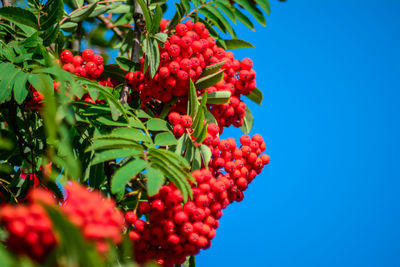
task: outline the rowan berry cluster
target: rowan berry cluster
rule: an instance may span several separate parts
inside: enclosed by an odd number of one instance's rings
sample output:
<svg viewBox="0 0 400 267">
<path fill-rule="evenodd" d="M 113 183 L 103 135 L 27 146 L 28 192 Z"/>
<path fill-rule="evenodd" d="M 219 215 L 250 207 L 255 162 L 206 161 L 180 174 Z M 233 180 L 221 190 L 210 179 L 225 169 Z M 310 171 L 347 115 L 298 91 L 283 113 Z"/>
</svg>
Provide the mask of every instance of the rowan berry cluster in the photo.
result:
<svg viewBox="0 0 400 267">
<path fill-rule="evenodd" d="M 179 190 L 172 184 L 163 186 L 158 194 L 152 197 L 148 198 L 149 202 L 142 202 L 139 206 L 139 215 L 149 216 L 147 221 L 140 219 L 133 211 L 128 211 L 125 215 L 125 219 L 131 230 L 129 234 L 130 239 L 134 242 L 136 259 L 141 263 L 155 258 L 158 263 L 164 266 L 170 266 L 183 263 L 187 256 L 196 254 L 202 249 L 209 247 L 219 225 L 218 219 L 222 216 L 223 211 L 231 202 L 243 200 L 243 192 L 249 184 L 269 161 L 269 155 L 260 155 L 265 149 L 265 143 L 260 135 L 254 135 L 252 139 L 247 135 L 242 136 L 240 140 L 242 146 L 238 148 L 234 139 L 220 140 L 218 136 L 220 129 L 216 124 L 210 124 L 206 127 L 208 132 L 204 143 L 212 150 L 212 158 L 209 164 L 209 169 L 196 170 L 192 173 L 197 183 L 192 185 L 193 199 L 183 204 L 183 199 Z M 169 119 L 172 124 L 176 124 L 180 117 L 174 114 Z"/>
<path fill-rule="evenodd" d="M 69 72 L 76 74 L 76 75 L 94 80 L 100 76 L 104 69 L 103 62 L 103 58 L 101 55 L 97 55 L 90 49 L 86 49 L 82 51 L 82 56 L 78 55 L 73 55 L 71 51 L 65 50 L 61 52 L 60 58 L 63 64 L 63 69 Z"/>
<path fill-rule="evenodd" d="M 173 132 L 176 137 L 179 137 L 183 135 L 186 129 L 190 128 L 193 122 L 193 118 L 188 115 L 180 115 L 179 113 L 175 112 L 171 112 L 168 116 L 169 123 L 170 122 L 173 126 Z"/>
<path fill-rule="evenodd" d="M 57 244 L 57 240 L 54 234 L 52 223 L 39 201 L 49 204 L 55 204 L 54 198 L 52 198 L 51 194 L 43 189 L 36 189 L 31 191 L 30 195 L 28 196 L 29 202 L 27 205 L 20 205 L 14 206 L 7 204 L 2 206 L 0 210 L 0 221 L 7 231 L 8 233 L 7 245 L 10 250 L 19 255 L 25 255 L 39 262 L 42 262 Z"/>
<path fill-rule="evenodd" d="M 142 202 L 139 207 L 139 213 L 148 216 L 148 221 L 141 220 L 132 211 L 125 213 L 125 218 L 127 223 L 131 229 L 129 236 L 134 243 L 136 260 L 140 263 L 153 259 L 164 266 L 173 266 L 173 264 L 182 264 L 185 260 L 187 256 L 197 254 L 201 249 L 208 248 L 216 233 L 216 229 L 219 225 L 218 219 L 222 214 L 222 206 L 220 202 L 227 198 L 227 193 L 223 185 L 216 183 L 214 178 L 208 169 L 193 171 L 193 177 L 197 180 L 198 186 L 193 186 L 193 199 L 182 204 L 183 198 L 180 191 L 172 184 L 163 186 L 158 194 L 150 198 L 148 202 Z"/>
<path fill-rule="evenodd" d="M 111 241 L 115 244 L 121 243 L 122 237 L 121 235 L 123 223 L 123 214 L 117 209 L 114 201 L 106 198 L 98 191 L 90 191 L 78 183 L 73 182 L 66 185 L 67 197 L 62 207 L 62 210 L 72 222 L 80 228 L 85 239 L 94 242 L 99 253 L 105 253 L 109 250 L 107 241 Z"/>
<path fill-rule="evenodd" d="M 245 104 L 240 100 L 240 96 L 249 94 L 256 86 L 255 78 L 256 74 L 252 68 L 253 62 L 247 58 L 240 61 L 234 58 L 233 52 L 226 52 L 223 48 L 216 46 L 216 39 L 210 36 L 208 31 L 203 23 L 199 22 L 195 23 L 189 20 L 182 24 L 178 24 L 175 28 L 175 33 L 170 36 L 165 42 L 164 47 L 160 49 L 160 63 L 158 71 L 152 79 L 147 71 L 144 74 L 144 58 L 141 58 L 141 69 L 134 72 L 128 72 L 125 77 L 127 82 L 135 90 L 140 93 L 140 97 L 143 102 L 147 103 L 152 100 L 157 100 L 163 102 L 167 102 L 171 100 L 173 96 L 182 98 L 172 109 L 182 113 L 186 109 L 187 103 L 187 96 L 189 89 L 189 80 L 197 81 L 201 76 L 205 68 L 218 63 L 223 62 L 222 69 L 224 70 L 223 79 L 215 85 L 207 89 L 207 92 L 226 91 L 230 91 L 232 96 L 231 103 L 223 106 L 216 105 L 208 106 L 217 119 L 221 126 L 242 125 L 246 109 Z M 165 19 L 161 23 L 161 32 L 166 27 Z M 203 94 L 203 91 L 198 91 L 199 95 Z"/>
<path fill-rule="evenodd" d="M 265 143 L 261 135 L 256 134 L 252 138 L 248 135 L 243 135 L 240 139 L 241 147 L 237 147 L 236 141 L 232 138 L 229 138 L 225 140 L 220 140 L 218 136 L 219 128 L 217 124 L 209 124 L 207 128 L 208 132 L 204 144 L 209 146 L 212 152 L 212 158 L 209 164 L 209 168 L 213 175 L 217 176 L 221 175 L 230 181 L 232 185 L 228 190 L 229 196 L 229 202 L 240 201 L 243 199 L 243 191 L 247 189 L 248 185 L 262 170 L 264 166 L 269 163 L 270 158 L 267 154 L 261 155 L 261 153 L 265 151 L 266 147 Z"/>
<path fill-rule="evenodd" d="M 37 188 L 30 191 L 28 198 L 29 203 L 26 205 L 15 205 L 17 206 L 5 205 L 0 208 L 0 220 L 9 234 L 7 241 L 9 248 L 17 254 L 26 255 L 39 262 L 43 261 L 57 244 L 57 239 L 51 222 L 41 204 L 44 203 L 59 208 L 56 204 L 55 199 L 48 190 Z M 109 249 L 107 241 L 110 241 L 116 244 L 120 243 L 122 239 L 123 217 L 122 212 L 116 209 L 114 201 L 107 199 L 97 191 L 87 191 L 89 190 L 75 181 L 66 185 L 66 191 L 67 197 L 60 208 L 60 211 L 73 223 L 80 229 L 85 239 L 90 242 L 94 243 L 98 252 L 102 254 L 106 253 Z"/>
</svg>

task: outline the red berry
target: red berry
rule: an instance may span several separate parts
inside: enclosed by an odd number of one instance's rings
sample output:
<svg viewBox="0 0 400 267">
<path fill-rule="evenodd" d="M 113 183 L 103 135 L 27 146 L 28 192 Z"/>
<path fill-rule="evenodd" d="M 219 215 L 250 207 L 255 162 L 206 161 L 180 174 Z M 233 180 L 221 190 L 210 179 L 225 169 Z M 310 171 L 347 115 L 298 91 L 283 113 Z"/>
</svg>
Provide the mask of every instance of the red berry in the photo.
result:
<svg viewBox="0 0 400 267">
<path fill-rule="evenodd" d="M 82 53 L 82 56 L 85 61 L 91 61 L 93 60 L 95 55 L 94 54 L 93 50 L 89 49 L 85 49 Z"/>
<path fill-rule="evenodd" d="M 67 63 L 68 63 L 72 62 L 73 58 L 73 56 L 72 52 L 68 50 L 65 50 L 61 53 L 60 57 L 62 61 L 62 62 Z"/>
<path fill-rule="evenodd" d="M 181 122 L 183 127 L 185 128 L 189 128 L 192 124 L 193 120 L 192 119 L 189 115 L 183 115 L 181 118 Z"/>
<path fill-rule="evenodd" d="M 176 137 L 178 137 L 182 136 L 184 132 L 184 127 L 180 124 L 178 124 L 173 127 L 173 132 Z"/>
</svg>

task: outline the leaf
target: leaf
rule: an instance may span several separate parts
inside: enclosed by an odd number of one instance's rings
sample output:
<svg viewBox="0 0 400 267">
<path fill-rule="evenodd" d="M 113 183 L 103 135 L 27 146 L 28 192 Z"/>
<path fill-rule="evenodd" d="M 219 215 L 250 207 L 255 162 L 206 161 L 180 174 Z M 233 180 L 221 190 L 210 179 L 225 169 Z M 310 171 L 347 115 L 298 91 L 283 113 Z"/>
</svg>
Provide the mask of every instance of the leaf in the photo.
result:
<svg viewBox="0 0 400 267">
<path fill-rule="evenodd" d="M 117 64 L 123 69 L 127 71 L 131 71 L 135 69 L 135 62 L 127 58 L 122 56 L 119 56 L 115 58 Z"/>
<path fill-rule="evenodd" d="M 216 63 L 212 65 L 208 66 L 204 68 L 202 73 L 200 77 L 204 77 L 215 73 L 220 70 L 222 66 L 225 62 L 223 60 L 222 62 Z"/>
<path fill-rule="evenodd" d="M 78 11 L 70 16 L 70 21 L 73 22 L 80 22 L 84 20 L 89 17 L 89 16 L 95 9 L 97 5 L 97 3 L 94 3 L 87 6 L 87 7 Z"/>
<path fill-rule="evenodd" d="M 207 109 L 205 116 L 205 118 L 206 122 L 211 123 L 213 123 L 218 124 L 218 123 L 213 114 L 208 110 Z"/>
<path fill-rule="evenodd" d="M 249 28 L 249 29 L 254 30 L 254 25 L 250 19 L 239 10 L 240 9 L 235 8 L 234 11 L 234 13 L 237 19 L 243 23 L 243 24 Z"/>
<path fill-rule="evenodd" d="M 251 94 L 246 95 L 246 97 L 255 103 L 261 105 L 263 98 L 263 93 L 257 88 L 253 89 L 250 93 Z"/>
<path fill-rule="evenodd" d="M 243 133 L 247 134 L 250 133 L 251 130 L 253 126 L 253 117 L 251 112 L 249 108 L 247 106 L 246 108 L 246 113 L 244 118 L 244 122 L 242 126 L 239 128 L 241 129 Z"/>
<path fill-rule="evenodd" d="M 107 79 L 105 78 L 110 78 L 119 82 L 123 83 L 125 80 L 126 71 L 115 65 L 105 65 L 104 68 L 103 73 L 102 71 L 101 78 Z"/>
<path fill-rule="evenodd" d="M 231 8 L 229 5 L 230 4 L 226 5 L 225 4 L 218 1 L 215 1 L 214 3 L 216 6 L 218 8 L 224 12 L 235 25 L 236 23 L 236 17 Z"/>
<path fill-rule="evenodd" d="M 124 148 L 120 148 L 122 149 L 112 149 L 101 152 L 97 152 L 91 163 L 93 165 L 95 165 L 107 161 L 119 158 L 122 158 L 130 156 L 137 157 L 143 155 L 142 151 L 134 149 Z"/>
<path fill-rule="evenodd" d="M 199 105 L 197 96 L 196 89 L 194 85 L 192 80 L 190 78 L 189 100 L 190 108 L 190 110 L 189 115 L 193 118 L 195 117 L 198 111 L 198 107 Z"/>
<path fill-rule="evenodd" d="M 175 137 L 172 133 L 168 132 L 163 132 L 158 134 L 157 134 L 154 141 L 155 145 L 162 146 L 176 145 L 177 143 L 177 141 Z"/>
<path fill-rule="evenodd" d="M 92 145 L 88 147 L 85 151 L 86 152 L 97 150 L 111 149 L 122 148 L 129 148 L 143 150 L 143 147 L 138 144 L 134 144 L 132 141 L 117 139 L 108 139 L 106 140 L 102 139 L 98 139 L 100 140 L 95 140 Z"/>
<path fill-rule="evenodd" d="M 53 82 L 50 76 L 49 75 L 39 74 L 31 74 L 28 76 L 28 80 L 29 82 L 39 93 L 44 94 L 44 89 L 47 88 L 52 88 L 54 87 Z"/>
<path fill-rule="evenodd" d="M 64 13 L 64 9 L 63 2 L 62 0 L 50 0 L 44 5 L 43 10 L 43 14 L 40 18 L 40 27 L 43 31 L 47 29 L 51 26 L 55 24 L 58 24 L 62 18 Z"/>
<path fill-rule="evenodd" d="M 13 66 L 10 63 L 4 71 L 7 75 L 7 77 L 2 79 L 0 82 L 0 103 L 1 103 L 9 97 L 12 91 L 13 85 L 15 81 L 14 79 L 17 74 L 21 71 Z"/>
<path fill-rule="evenodd" d="M 270 15 L 270 7 L 269 0 L 255 0 L 255 2 L 268 14 L 266 15 Z"/>
<path fill-rule="evenodd" d="M 60 28 L 64 30 L 64 31 L 71 32 L 75 31 L 76 27 L 77 29 L 78 24 L 74 22 L 66 22 L 62 24 Z"/>
<path fill-rule="evenodd" d="M 231 92 L 227 91 L 218 91 L 216 92 L 208 93 L 207 100 L 207 104 L 225 104 L 229 103 L 231 94 Z"/>
<path fill-rule="evenodd" d="M 43 44 L 44 46 L 48 46 L 54 42 L 55 42 L 59 33 L 60 27 L 58 23 L 49 28 L 42 34 L 43 38 Z"/>
<path fill-rule="evenodd" d="M 26 87 L 26 83 L 28 78 L 28 74 L 24 72 L 20 71 L 16 76 L 13 90 L 15 99 L 18 104 L 22 104 L 22 103 L 25 99 L 28 93 L 28 91 Z"/>
<path fill-rule="evenodd" d="M 163 48 L 164 46 L 164 44 L 168 37 L 169 36 L 165 33 L 163 33 L 159 32 L 161 33 L 156 33 L 154 37 L 155 37 L 155 38 L 162 46 Z"/>
<path fill-rule="evenodd" d="M 151 26 L 150 33 L 154 33 L 158 32 L 160 28 L 160 24 L 162 17 L 163 13 L 161 8 L 160 5 L 157 5 L 155 11 L 153 18 L 152 24 Z"/>
<path fill-rule="evenodd" d="M 167 29 L 170 30 L 174 28 L 179 23 L 182 18 L 184 14 L 182 14 L 180 10 L 180 6 L 176 3 L 175 2 L 176 9 L 177 9 L 173 17 L 170 21 L 167 26 Z"/>
<path fill-rule="evenodd" d="M 208 165 L 211 159 L 212 153 L 209 147 L 203 144 L 199 147 L 201 155 L 203 162 L 206 168 L 208 168 Z"/>
<path fill-rule="evenodd" d="M 147 179 L 146 187 L 147 191 L 149 197 L 153 196 L 158 193 L 161 187 L 165 182 L 165 178 L 162 172 L 157 169 L 153 167 L 148 166 L 146 169 L 147 171 L 145 175 L 146 175 Z"/>
<path fill-rule="evenodd" d="M 150 30 L 151 28 L 151 18 L 148 7 L 147 6 L 143 0 L 136 0 L 137 2 L 140 6 L 142 10 L 143 15 L 145 19 L 146 27 L 147 30 Z M 137 12 L 136 10 L 135 13 Z M 140 13 L 139 11 L 138 13 Z"/>
<path fill-rule="evenodd" d="M 150 73 L 151 78 L 152 76 L 153 78 L 156 73 L 159 65 L 160 60 L 160 56 L 159 51 L 157 40 L 155 39 L 146 38 L 143 42 L 143 51 L 146 55 L 146 58 L 145 65 L 149 67 Z"/>
<path fill-rule="evenodd" d="M 196 81 L 196 88 L 202 90 L 200 89 L 205 89 L 210 87 L 222 80 L 223 76 L 224 70 L 219 70 L 217 72 L 207 76 L 201 78 Z"/>
<path fill-rule="evenodd" d="M 169 131 L 169 129 L 166 121 L 158 118 L 153 118 L 147 121 L 147 126 L 148 130 L 153 131 Z"/>
<path fill-rule="evenodd" d="M 24 25 L 33 28 L 37 29 L 37 19 L 35 15 L 29 11 L 25 9 L 18 7 L 4 7 L 0 9 L 0 17 L 12 22 Z"/>
<path fill-rule="evenodd" d="M 227 50 L 237 49 L 242 48 L 255 48 L 252 44 L 248 42 L 241 39 L 227 39 L 225 40 L 224 40 Z"/>
<path fill-rule="evenodd" d="M 145 134 L 141 131 L 135 128 L 121 127 L 113 130 L 111 134 L 105 137 L 109 137 L 122 138 L 135 141 L 142 141 L 151 143 L 152 141 L 150 137 Z"/>
<path fill-rule="evenodd" d="M 265 18 L 262 12 L 253 4 L 248 0 L 235 0 L 236 4 L 237 3 L 247 10 L 262 26 L 266 26 L 266 23 Z"/>
<path fill-rule="evenodd" d="M 194 153 L 194 154 L 192 166 L 192 171 L 195 170 L 201 169 L 202 164 L 201 163 L 201 157 L 200 150 L 196 147 L 195 146 Z"/>
<path fill-rule="evenodd" d="M 206 5 L 199 9 L 198 8 L 198 13 L 202 14 L 206 18 L 210 21 L 211 21 L 213 25 L 217 26 L 217 28 L 221 30 L 224 34 L 225 32 L 226 34 L 227 30 L 225 26 L 216 15 L 215 15 L 209 10 L 207 9 L 208 5 Z"/>
<path fill-rule="evenodd" d="M 129 162 L 117 170 L 112 178 L 111 183 L 111 192 L 115 194 L 116 193 L 124 189 L 124 188 L 129 181 L 144 169 L 147 165 L 146 161 L 142 159 L 137 158 Z"/>
<path fill-rule="evenodd" d="M 236 38 L 236 34 L 235 32 L 228 21 L 225 17 L 215 6 L 211 5 L 205 5 L 204 8 L 205 8 L 213 14 L 223 25 L 227 32 L 234 38 Z"/>
</svg>

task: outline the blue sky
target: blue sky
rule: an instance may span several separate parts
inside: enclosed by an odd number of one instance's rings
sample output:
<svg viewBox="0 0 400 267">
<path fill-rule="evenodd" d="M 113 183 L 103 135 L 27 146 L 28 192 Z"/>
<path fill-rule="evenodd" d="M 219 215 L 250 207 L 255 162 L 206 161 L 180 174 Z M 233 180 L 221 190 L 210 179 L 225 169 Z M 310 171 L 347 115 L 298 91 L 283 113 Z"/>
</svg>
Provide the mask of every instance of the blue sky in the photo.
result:
<svg viewBox="0 0 400 267">
<path fill-rule="evenodd" d="M 258 86 L 264 93 L 263 106 L 250 105 L 255 119 L 255 126 L 252 133 L 262 133 L 267 143 L 267 151 L 271 156 L 271 162 L 254 181 L 246 192 L 244 201 L 232 205 L 225 210 L 211 248 L 202 252 L 197 258 L 197 266 L 203 267 L 224 266 L 266 266 L 270 267 L 299 266 L 400 266 L 400 92 L 400 1 L 299 1 L 289 0 L 285 3 L 270 0 L 272 11 L 266 28 L 258 27 L 255 33 L 238 26 L 239 37 L 251 41 L 257 49 L 237 50 L 234 55 L 239 58 L 249 57 L 254 60 Z M 230 128 L 224 135 L 239 138 L 241 132 Z"/>
</svg>

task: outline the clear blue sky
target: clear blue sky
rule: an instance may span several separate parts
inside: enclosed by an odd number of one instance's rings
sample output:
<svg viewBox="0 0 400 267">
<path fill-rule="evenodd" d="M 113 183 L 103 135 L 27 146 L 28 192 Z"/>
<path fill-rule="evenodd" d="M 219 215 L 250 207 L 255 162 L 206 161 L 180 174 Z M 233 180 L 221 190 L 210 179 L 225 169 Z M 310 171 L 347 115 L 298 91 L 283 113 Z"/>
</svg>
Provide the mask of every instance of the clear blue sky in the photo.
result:
<svg viewBox="0 0 400 267">
<path fill-rule="evenodd" d="M 246 192 L 244 201 L 230 206 L 225 212 L 212 247 L 198 256 L 196 265 L 202 267 L 227 266 L 266 266 L 270 267 L 315 266 L 400 266 L 400 66 L 400 1 L 323 1 L 289 0 L 285 3 L 270 0 L 272 11 L 266 28 L 258 27 L 254 34 L 243 27 L 238 27 L 239 37 L 250 40 L 257 48 L 252 50 L 238 50 L 234 53 L 240 58 L 247 57 L 254 58 L 259 88 L 264 92 L 263 106 L 250 105 L 256 120 L 253 133 L 261 133 L 266 139 L 268 152 L 271 156 L 271 163 L 254 181 Z M 229 130 L 225 135 L 239 137 L 239 131 Z"/>
</svg>

